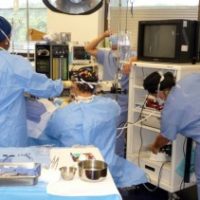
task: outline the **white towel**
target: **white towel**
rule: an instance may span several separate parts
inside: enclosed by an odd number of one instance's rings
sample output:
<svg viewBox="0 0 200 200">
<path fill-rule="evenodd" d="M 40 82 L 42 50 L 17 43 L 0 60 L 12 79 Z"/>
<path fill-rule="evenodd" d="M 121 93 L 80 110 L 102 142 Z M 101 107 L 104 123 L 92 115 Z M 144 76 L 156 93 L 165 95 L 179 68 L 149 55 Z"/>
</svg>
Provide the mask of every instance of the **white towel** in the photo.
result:
<svg viewBox="0 0 200 200">
<path fill-rule="evenodd" d="M 77 171 L 74 178 L 74 179 L 70 181 L 66 181 L 60 178 L 58 181 L 52 182 L 47 185 L 47 193 L 54 195 L 65 196 L 93 196 L 114 195 L 118 195 L 120 200 L 122 198 L 121 197 L 116 187 L 112 177 L 108 169 L 107 174 L 107 178 L 100 182 L 87 182 L 80 179 L 78 173 L 78 169 Z M 56 156 L 59 156 L 59 162 L 57 170 L 62 166 L 77 166 L 77 162 L 74 162 L 72 158 L 71 157 L 70 153 L 92 153 L 97 160 L 104 160 L 100 152 L 97 148 L 93 147 L 81 147 L 83 148 L 77 147 L 79 148 L 54 148 L 50 153 L 50 157 L 52 158 Z"/>
</svg>

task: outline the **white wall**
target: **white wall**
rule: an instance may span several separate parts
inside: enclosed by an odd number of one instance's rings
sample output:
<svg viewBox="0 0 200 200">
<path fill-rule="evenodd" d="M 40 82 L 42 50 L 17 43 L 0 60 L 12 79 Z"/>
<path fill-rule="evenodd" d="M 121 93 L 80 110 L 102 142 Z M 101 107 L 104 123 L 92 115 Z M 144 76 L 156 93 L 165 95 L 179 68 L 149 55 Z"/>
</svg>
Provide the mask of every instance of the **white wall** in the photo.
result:
<svg viewBox="0 0 200 200">
<path fill-rule="evenodd" d="M 48 9 L 47 22 L 47 32 L 49 33 L 62 32 L 71 32 L 71 41 L 78 41 L 81 43 L 87 42 L 96 37 L 103 32 L 104 28 L 104 9 L 103 7 L 97 11 L 96 12 L 89 15 L 71 15 L 56 13 L 49 10 Z"/>
</svg>

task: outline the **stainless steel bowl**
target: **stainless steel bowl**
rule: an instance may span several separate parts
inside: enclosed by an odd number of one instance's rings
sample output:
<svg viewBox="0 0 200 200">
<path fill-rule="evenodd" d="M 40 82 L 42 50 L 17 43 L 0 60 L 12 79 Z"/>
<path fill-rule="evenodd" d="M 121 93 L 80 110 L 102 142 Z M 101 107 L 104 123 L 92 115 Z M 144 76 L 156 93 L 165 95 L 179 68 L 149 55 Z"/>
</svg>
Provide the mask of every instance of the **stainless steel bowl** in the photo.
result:
<svg viewBox="0 0 200 200">
<path fill-rule="evenodd" d="M 64 180 L 72 180 L 74 177 L 77 169 L 78 168 L 74 167 L 70 166 L 72 167 L 62 167 L 60 168 L 61 176 Z"/>
<path fill-rule="evenodd" d="M 83 160 L 85 161 L 81 161 L 78 163 L 79 171 L 79 176 L 82 180 L 92 182 L 97 182 L 101 181 L 105 179 L 107 175 L 107 164 L 105 162 L 98 160 Z"/>
</svg>

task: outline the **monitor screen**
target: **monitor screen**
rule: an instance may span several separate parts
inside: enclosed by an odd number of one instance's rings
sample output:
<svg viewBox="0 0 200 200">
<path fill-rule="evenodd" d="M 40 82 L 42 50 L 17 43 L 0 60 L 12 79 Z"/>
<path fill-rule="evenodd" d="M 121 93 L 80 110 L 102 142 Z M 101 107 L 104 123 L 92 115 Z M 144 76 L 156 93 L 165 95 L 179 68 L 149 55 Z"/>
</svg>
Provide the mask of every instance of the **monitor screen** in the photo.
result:
<svg viewBox="0 0 200 200">
<path fill-rule="evenodd" d="M 90 60 L 90 55 L 88 54 L 87 53 L 84 48 L 84 46 L 73 46 L 73 60 Z"/>
<path fill-rule="evenodd" d="M 175 57 L 176 39 L 176 25 L 172 25 L 145 25 L 144 28 L 144 35 L 143 48 L 144 52 L 143 55 L 147 57 L 167 58 L 173 58 Z"/>
</svg>

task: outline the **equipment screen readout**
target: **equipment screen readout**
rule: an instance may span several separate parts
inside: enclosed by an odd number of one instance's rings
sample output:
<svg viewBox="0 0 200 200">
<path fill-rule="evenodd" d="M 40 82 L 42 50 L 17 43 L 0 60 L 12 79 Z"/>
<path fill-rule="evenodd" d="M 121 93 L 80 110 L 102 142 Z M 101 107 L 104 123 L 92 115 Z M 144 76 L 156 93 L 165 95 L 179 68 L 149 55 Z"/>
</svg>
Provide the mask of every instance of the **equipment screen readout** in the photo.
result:
<svg viewBox="0 0 200 200">
<path fill-rule="evenodd" d="M 90 60 L 90 55 L 88 54 L 87 53 L 84 48 L 83 46 L 74 46 L 73 49 L 73 59 L 76 60 Z"/>
</svg>

